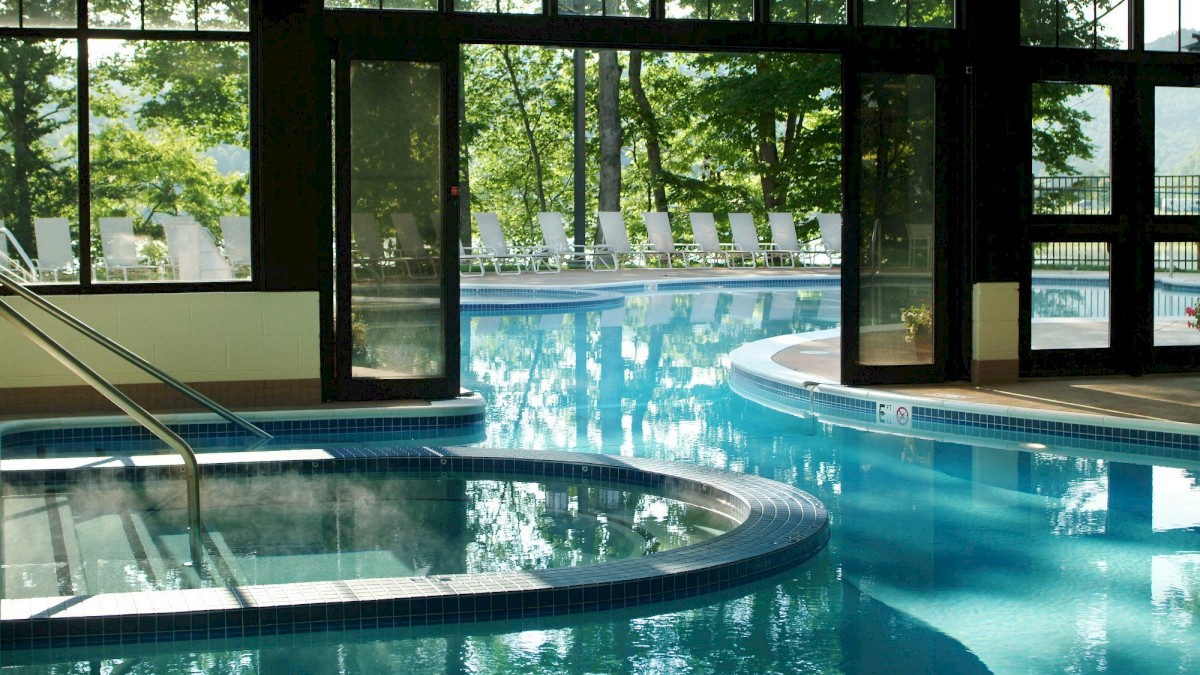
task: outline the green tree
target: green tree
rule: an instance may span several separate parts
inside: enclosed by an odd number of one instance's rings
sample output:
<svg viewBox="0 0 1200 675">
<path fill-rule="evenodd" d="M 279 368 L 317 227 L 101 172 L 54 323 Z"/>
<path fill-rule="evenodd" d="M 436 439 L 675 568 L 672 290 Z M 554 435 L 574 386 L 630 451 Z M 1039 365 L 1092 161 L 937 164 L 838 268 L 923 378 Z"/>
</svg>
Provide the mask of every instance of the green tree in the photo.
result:
<svg viewBox="0 0 1200 675">
<path fill-rule="evenodd" d="M 161 230 L 152 219 L 156 214 L 190 213 L 201 224 L 214 228 L 223 214 L 248 214 L 248 175 L 237 173 L 223 175 L 217 171 L 215 160 L 205 155 L 195 139 L 169 128 L 143 132 L 115 122 L 104 127 L 92 137 L 92 213 L 98 216 L 126 216 L 134 219 L 136 233 L 159 234 Z"/>
<path fill-rule="evenodd" d="M 118 52 L 94 69 L 94 78 L 127 87 L 139 96 L 135 114 L 140 128 L 175 128 L 194 138 L 204 147 L 228 144 L 249 147 L 249 69 L 248 44 L 239 42 L 214 42 L 138 41 L 129 43 L 130 48 Z"/>
<path fill-rule="evenodd" d="M 61 84 L 73 80 L 75 61 L 71 54 L 74 43 L 69 41 L 0 39 L 0 144 L 0 215 L 22 246 L 32 255 L 34 251 L 33 220 L 34 216 L 69 216 L 75 213 L 77 176 L 75 161 L 77 154 L 72 136 L 64 134 L 76 120 L 75 89 Z"/>
</svg>

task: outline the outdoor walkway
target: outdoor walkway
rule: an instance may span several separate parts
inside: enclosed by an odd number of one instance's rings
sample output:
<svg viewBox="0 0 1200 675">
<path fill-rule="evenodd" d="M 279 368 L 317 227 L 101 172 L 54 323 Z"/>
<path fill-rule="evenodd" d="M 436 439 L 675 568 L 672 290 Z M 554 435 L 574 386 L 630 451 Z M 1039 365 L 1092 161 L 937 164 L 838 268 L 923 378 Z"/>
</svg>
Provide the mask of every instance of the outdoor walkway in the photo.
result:
<svg viewBox="0 0 1200 675">
<path fill-rule="evenodd" d="M 912 395 L 997 405 L 1200 424 L 1200 374 L 1174 374 L 1137 377 L 1115 376 L 1076 378 L 1033 378 L 1010 384 L 976 387 L 965 381 L 930 385 L 893 385 L 877 387 L 882 390 Z M 633 281 L 692 278 L 739 278 L 752 277 L 775 278 L 814 274 L 839 274 L 839 269 L 809 268 L 783 269 L 628 269 L 617 272 L 594 272 L 587 270 L 569 270 L 556 274 L 499 276 L 463 277 L 463 286 L 482 285 L 576 286 Z M 840 373 L 840 342 L 836 339 L 826 339 L 793 346 L 778 353 L 774 361 L 789 368 L 837 381 Z"/>
</svg>

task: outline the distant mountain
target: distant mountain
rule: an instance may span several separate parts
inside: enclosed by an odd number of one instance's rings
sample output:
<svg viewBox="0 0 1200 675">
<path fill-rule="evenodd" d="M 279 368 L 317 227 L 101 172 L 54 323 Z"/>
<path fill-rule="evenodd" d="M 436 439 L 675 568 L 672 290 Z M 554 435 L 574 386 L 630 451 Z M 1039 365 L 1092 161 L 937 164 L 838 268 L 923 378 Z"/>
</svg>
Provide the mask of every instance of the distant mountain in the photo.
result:
<svg viewBox="0 0 1200 675">
<path fill-rule="evenodd" d="M 1155 172 L 1159 175 L 1200 175 L 1200 127 L 1195 123 L 1200 117 L 1200 87 L 1158 87 L 1156 91 L 1155 112 Z M 1109 174 L 1111 145 L 1111 95 L 1106 88 L 1097 88 L 1076 99 L 1075 105 L 1089 114 L 1093 119 L 1084 125 L 1085 132 L 1092 140 L 1095 152 L 1092 160 L 1076 160 L 1073 164 L 1083 175 L 1102 175 Z M 1146 49 L 1156 51 L 1176 51 L 1177 35 L 1173 33 L 1148 44 Z M 1200 29 L 1184 30 L 1185 40 L 1190 43 L 1192 33 L 1200 33 Z"/>
</svg>

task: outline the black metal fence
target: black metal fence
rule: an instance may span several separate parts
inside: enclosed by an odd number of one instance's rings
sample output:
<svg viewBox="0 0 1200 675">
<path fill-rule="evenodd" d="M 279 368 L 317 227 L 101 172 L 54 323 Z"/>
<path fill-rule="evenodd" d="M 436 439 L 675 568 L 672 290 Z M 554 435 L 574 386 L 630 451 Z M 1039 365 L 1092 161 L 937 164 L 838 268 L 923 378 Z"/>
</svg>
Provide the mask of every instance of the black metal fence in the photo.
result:
<svg viewBox="0 0 1200 675">
<path fill-rule="evenodd" d="M 1053 270 L 1103 271 L 1109 270 L 1110 250 L 1108 242 L 1036 242 L 1034 246 L 1034 269 Z"/>
<path fill-rule="evenodd" d="M 1106 176 L 1040 176 L 1034 178 L 1034 212 L 1040 214 L 1073 215 L 1101 215 L 1111 213 L 1111 179 Z"/>
<path fill-rule="evenodd" d="M 1034 178 L 1034 212 L 1039 214 L 1062 215 L 1103 215 L 1111 213 L 1111 179 L 1107 176 L 1039 176 Z M 1200 215 L 1200 175 L 1161 175 L 1154 177 L 1154 207 L 1156 215 Z"/>
<path fill-rule="evenodd" d="M 1155 213 L 1159 215 L 1200 215 L 1200 175 L 1175 175 L 1171 176 L 1155 176 Z"/>
<path fill-rule="evenodd" d="M 1106 242 L 1035 242 L 1034 247 L 1034 269 L 1047 270 L 1105 271 L 1109 269 L 1110 245 Z M 1153 260 L 1155 272 L 1176 273 L 1200 273 L 1200 242 L 1192 241 L 1155 242 Z"/>
</svg>

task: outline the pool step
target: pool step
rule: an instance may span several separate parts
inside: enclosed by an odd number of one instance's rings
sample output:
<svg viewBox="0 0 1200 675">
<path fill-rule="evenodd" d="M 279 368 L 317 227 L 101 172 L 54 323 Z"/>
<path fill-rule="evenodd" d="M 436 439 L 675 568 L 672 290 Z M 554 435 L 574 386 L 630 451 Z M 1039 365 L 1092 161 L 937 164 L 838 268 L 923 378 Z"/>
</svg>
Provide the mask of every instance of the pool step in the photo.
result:
<svg viewBox="0 0 1200 675">
<path fill-rule="evenodd" d="M 200 569 L 184 563 L 191 562 L 190 540 L 186 531 L 173 524 L 154 523 L 141 513 L 119 508 L 110 510 L 86 499 L 81 508 L 75 508 L 67 494 L 6 495 L 0 505 L 3 521 L 0 525 L 0 597 L 13 598 L 49 597 L 155 590 L 244 585 L 250 578 L 220 532 L 203 533 L 204 563 Z"/>
<path fill-rule="evenodd" d="M 2 566 L 0 597 L 13 598 L 70 595 L 74 593 L 74 585 L 63 534 L 59 497 L 55 495 L 5 496 L 0 504 L 3 520 L 0 530 L 0 562 Z"/>
</svg>

